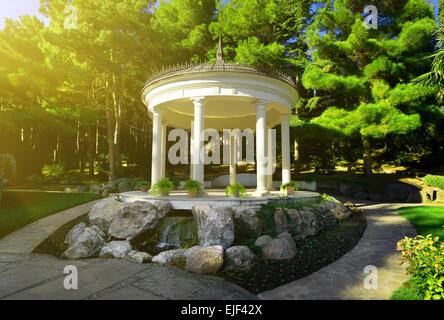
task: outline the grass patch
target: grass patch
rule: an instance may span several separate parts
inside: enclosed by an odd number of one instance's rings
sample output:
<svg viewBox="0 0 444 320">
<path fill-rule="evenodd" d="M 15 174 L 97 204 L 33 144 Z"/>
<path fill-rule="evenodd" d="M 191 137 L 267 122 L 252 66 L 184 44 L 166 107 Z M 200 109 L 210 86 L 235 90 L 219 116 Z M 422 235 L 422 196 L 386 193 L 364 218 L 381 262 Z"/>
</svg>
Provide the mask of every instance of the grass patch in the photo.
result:
<svg viewBox="0 0 444 320">
<path fill-rule="evenodd" d="M 96 195 L 85 193 L 57 193 L 51 192 L 29 191 L 8 190 L 3 192 L 3 198 L 0 207 L 0 238 L 33 222 L 60 211 L 100 198 Z"/>
<path fill-rule="evenodd" d="M 279 286 L 304 277 L 324 267 L 337 260 L 354 247 L 358 242 L 366 228 L 366 218 L 361 214 L 356 214 L 334 225 L 329 229 L 321 231 L 316 235 L 307 237 L 305 239 L 296 241 L 296 245 L 298 249 L 298 253 L 293 259 L 279 260 L 262 260 L 257 263 L 249 270 L 222 270 L 214 274 L 239 285 L 254 294 L 273 289 Z"/>
<path fill-rule="evenodd" d="M 408 282 L 402 285 L 391 294 L 390 300 L 423 300 L 423 298 L 418 296 L 415 292 L 415 290 L 411 287 L 410 286 L 410 282 Z"/>
<path fill-rule="evenodd" d="M 403 207 L 398 210 L 398 214 L 405 218 L 413 225 L 416 230 L 418 234 L 425 236 L 429 234 L 440 237 L 440 241 L 444 240 L 444 207 L 432 206 L 422 206 L 420 207 Z"/>
</svg>

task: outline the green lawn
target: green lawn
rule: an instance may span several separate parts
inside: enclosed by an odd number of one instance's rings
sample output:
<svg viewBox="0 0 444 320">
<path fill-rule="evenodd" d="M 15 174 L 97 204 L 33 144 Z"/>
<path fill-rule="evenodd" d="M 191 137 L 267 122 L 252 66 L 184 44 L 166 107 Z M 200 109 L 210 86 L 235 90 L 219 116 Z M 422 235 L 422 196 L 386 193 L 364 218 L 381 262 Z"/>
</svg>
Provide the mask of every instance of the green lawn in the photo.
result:
<svg viewBox="0 0 444 320">
<path fill-rule="evenodd" d="M 418 234 L 424 235 L 431 234 L 434 236 L 439 236 L 440 240 L 444 241 L 444 207 L 428 206 L 423 206 L 419 207 L 406 207 L 398 209 L 398 214 L 399 214 L 410 222 L 415 228 Z"/>
<path fill-rule="evenodd" d="M 29 191 L 21 191 L 11 190 L 9 191 L 4 191 L 0 208 L 0 238 L 33 222 L 57 212 L 70 208 L 83 203 L 98 199 L 95 195 L 84 193 L 61 193 L 51 192 Z"/>
<path fill-rule="evenodd" d="M 444 241 L 444 207 L 421 206 L 423 207 L 406 207 L 398 209 L 398 213 L 410 222 L 415 228 L 418 234 L 423 235 L 431 234 L 434 236 L 439 236 L 441 241 Z M 421 298 L 417 296 L 412 288 L 408 288 L 403 285 L 401 285 L 398 289 L 394 291 L 390 299 L 393 300 L 421 300 Z"/>
</svg>

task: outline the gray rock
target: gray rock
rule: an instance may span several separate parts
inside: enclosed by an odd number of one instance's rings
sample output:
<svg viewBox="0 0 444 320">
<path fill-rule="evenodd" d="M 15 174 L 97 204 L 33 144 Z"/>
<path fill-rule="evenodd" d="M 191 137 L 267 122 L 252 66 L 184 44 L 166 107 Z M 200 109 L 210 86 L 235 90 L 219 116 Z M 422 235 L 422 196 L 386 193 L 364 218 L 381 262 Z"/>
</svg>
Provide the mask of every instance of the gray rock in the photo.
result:
<svg viewBox="0 0 444 320">
<path fill-rule="evenodd" d="M 156 263 L 173 265 L 177 267 L 182 268 L 185 266 L 187 257 L 186 259 L 185 253 L 188 249 L 173 249 L 175 250 L 170 250 L 164 251 L 160 253 L 152 258 L 151 262 Z"/>
<path fill-rule="evenodd" d="M 392 201 L 405 201 L 408 197 L 411 191 L 417 191 L 417 188 L 411 185 L 403 183 L 389 183 L 384 189 L 384 195 L 387 200 Z"/>
<path fill-rule="evenodd" d="M 85 258 L 97 256 L 100 252 L 101 248 L 105 245 L 105 241 L 101 235 L 97 231 L 97 229 L 91 227 L 87 227 L 79 234 L 78 234 L 77 238 L 72 240 L 68 249 L 64 252 L 62 256 L 71 259 Z"/>
<path fill-rule="evenodd" d="M 147 202 L 137 201 L 132 203 L 124 203 L 112 221 L 108 231 L 108 234 L 118 239 L 123 239 L 130 240 L 142 234 L 148 235 L 154 233 L 156 227 L 161 220 L 165 215 L 158 212 L 152 204 Z"/>
<path fill-rule="evenodd" d="M 225 250 L 225 269 L 250 269 L 254 264 L 256 260 L 256 257 L 252 250 L 246 246 L 234 246 Z"/>
<path fill-rule="evenodd" d="M 185 254 L 186 260 L 185 270 L 191 272 L 198 274 L 207 274 L 218 271 L 222 267 L 223 263 L 223 259 L 224 251 L 222 246 L 219 245 L 215 246 L 196 246 L 191 248 L 187 250 Z"/>
<path fill-rule="evenodd" d="M 115 258 L 125 258 L 127 255 L 132 249 L 132 247 L 129 241 L 112 241 L 103 246 L 102 248 L 99 255 L 102 256 L 107 255 L 111 255 Z"/>
<path fill-rule="evenodd" d="M 274 216 L 276 228 L 277 233 L 289 232 L 293 236 L 298 239 L 304 238 L 307 236 L 316 234 L 319 229 L 315 213 L 313 208 L 305 207 L 301 210 L 291 209 L 286 209 L 278 208 L 276 211 Z M 287 214 L 284 213 L 284 209 Z"/>
<path fill-rule="evenodd" d="M 268 236 L 263 236 L 258 238 L 255 243 L 256 246 L 261 247 L 262 253 L 263 258 L 268 260 L 271 259 L 279 260 L 282 259 L 290 259 L 294 257 L 297 253 L 297 248 L 295 243 L 292 237 L 288 232 L 284 232 L 279 235 L 274 239 Z"/>
<path fill-rule="evenodd" d="M 421 203 L 422 201 L 422 197 L 420 191 L 411 191 L 408 196 L 406 200 L 407 203 Z"/>
<path fill-rule="evenodd" d="M 384 198 L 381 194 L 375 193 L 372 193 L 368 194 L 369 201 L 370 200 L 376 202 L 381 202 L 385 199 Z"/>
<path fill-rule="evenodd" d="M 192 208 L 192 212 L 198 224 L 198 231 L 199 245 L 204 246 L 209 246 L 220 245 L 224 248 L 228 248 L 234 241 L 234 231 L 233 214 L 230 207 L 221 207 L 202 205 L 197 205 Z"/>
<path fill-rule="evenodd" d="M 77 191 L 77 192 L 82 193 L 86 193 L 90 191 L 90 187 L 88 186 L 82 185 L 80 185 L 76 187 Z"/>
<path fill-rule="evenodd" d="M 107 233 L 112 221 L 120 210 L 124 203 L 116 200 L 113 198 L 108 198 L 100 201 L 95 204 L 92 208 L 88 216 L 90 223 L 100 228 L 103 232 Z"/>
<path fill-rule="evenodd" d="M 341 220 L 342 220 L 350 216 L 351 212 L 349 209 L 340 202 L 330 201 L 324 201 L 323 204 L 324 206 L 328 207 L 331 212 L 332 212 L 336 219 Z"/>
<path fill-rule="evenodd" d="M 82 222 L 74 226 L 68 233 L 65 238 L 64 243 L 69 245 L 74 242 L 85 229 L 87 226 L 86 224 Z"/>
<path fill-rule="evenodd" d="M 160 201 L 155 201 L 153 204 L 156 209 L 160 214 L 164 216 L 171 211 L 172 207 L 171 203 L 168 201 L 162 200 L 158 200 Z"/>
<path fill-rule="evenodd" d="M 260 206 L 236 206 L 232 208 L 233 212 L 233 216 L 235 228 L 235 234 L 246 234 L 250 233 L 261 234 L 263 227 L 256 213 L 260 210 Z"/>
<path fill-rule="evenodd" d="M 335 224 L 337 222 L 336 218 L 328 206 L 324 206 L 322 202 L 316 209 L 315 212 L 316 220 L 317 218 L 318 229 L 321 230 L 328 228 Z"/>
<path fill-rule="evenodd" d="M 146 263 L 151 262 L 151 261 L 153 257 L 149 254 L 145 252 L 135 251 L 137 250 L 133 250 L 129 252 L 125 258 L 128 260 L 133 261 L 140 263 Z"/>
</svg>

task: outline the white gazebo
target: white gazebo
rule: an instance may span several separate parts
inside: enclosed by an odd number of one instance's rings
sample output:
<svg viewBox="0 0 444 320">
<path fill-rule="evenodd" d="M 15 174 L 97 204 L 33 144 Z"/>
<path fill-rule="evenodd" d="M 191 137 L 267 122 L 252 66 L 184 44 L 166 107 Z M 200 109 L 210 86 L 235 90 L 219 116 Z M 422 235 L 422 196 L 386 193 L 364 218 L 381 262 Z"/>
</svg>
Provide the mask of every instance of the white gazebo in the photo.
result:
<svg viewBox="0 0 444 320">
<path fill-rule="evenodd" d="M 190 149 L 190 177 L 204 185 L 204 164 L 200 158 L 192 155 L 199 155 L 204 143 L 201 133 L 204 129 L 209 128 L 221 131 L 225 129 L 255 129 L 256 166 L 257 170 L 257 188 L 253 195 L 260 197 L 267 194 L 271 188 L 272 176 L 267 174 L 267 166 L 272 162 L 259 161 L 265 158 L 271 159 L 271 146 L 267 146 L 267 130 L 281 124 L 282 162 L 282 184 L 290 182 L 290 153 L 289 120 L 291 109 L 298 99 L 298 94 L 291 79 L 281 72 L 263 67 L 257 67 L 228 63 L 223 60 L 221 44 L 220 39 L 216 62 L 210 63 L 181 65 L 161 71 L 148 79 L 142 91 L 142 99 L 148 110 L 153 122 L 152 166 L 151 185 L 165 177 L 165 166 L 167 154 L 166 145 L 166 126 L 191 130 Z M 236 164 L 231 160 L 230 167 L 230 183 L 236 183 Z M 234 143 L 230 143 L 233 155 Z"/>
</svg>

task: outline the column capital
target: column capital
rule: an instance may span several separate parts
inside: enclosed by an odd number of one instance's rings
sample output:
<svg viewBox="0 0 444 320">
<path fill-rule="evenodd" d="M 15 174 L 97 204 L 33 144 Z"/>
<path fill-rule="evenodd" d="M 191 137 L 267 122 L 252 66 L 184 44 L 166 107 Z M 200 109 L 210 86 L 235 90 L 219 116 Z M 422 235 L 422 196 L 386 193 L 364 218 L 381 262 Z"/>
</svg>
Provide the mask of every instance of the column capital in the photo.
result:
<svg viewBox="0 0 444 320">
<path fill-rule="evenodd" d="M 194 105 L 199 104 L 203 104 L 205 100 L 205 97 L 201 96 L 203 97 L 193 97 L 189 99 L 194 103 Z"/>
<path fill-rule="evenodd" d="M 154 109 L 153 107 L 151 111 L 153 114 L 157 114 L 162 116 L 164 112 L 164 110 L 163 110 L 158 107 L 154 107 Z"/>
<path fill-rule="evenodd" d="M 270 103 L 270 101 L 265 99 L 258 99 L 256 102 L 256 106 L 259 107 L 266 107 L 266 105 Z"/>
</svg>

